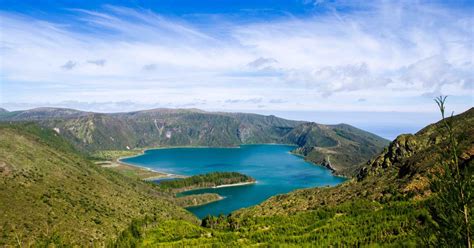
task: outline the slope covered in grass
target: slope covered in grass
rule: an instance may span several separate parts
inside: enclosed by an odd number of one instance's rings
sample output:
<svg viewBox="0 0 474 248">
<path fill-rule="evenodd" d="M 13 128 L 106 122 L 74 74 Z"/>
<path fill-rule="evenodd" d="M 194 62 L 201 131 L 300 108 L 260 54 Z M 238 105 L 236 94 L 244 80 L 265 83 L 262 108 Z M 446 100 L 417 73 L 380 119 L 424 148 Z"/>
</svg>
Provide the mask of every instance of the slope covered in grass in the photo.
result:
<svg viewBox="0 0 474 248">
<path fill-rule="evenodd" d="M 156 220 L 175 219 L 184 219 L 192 223 L 197 220 L 183 209 L 179 208 L 168 200 L 168 196 L 163 194 L 156 186 L 136 179 L 126 177 L 110 170 L 95 165 L 76 152 L 72 146 L 52 130 L 41 128 L 33 124 L 1 124 L 0 132 L 0 246 L 9 245 L 28 246 L 35 243 L 47 242 L 73 244 L 84 246 L 95 245 L 103 245 L 108 240 L 112 239 L 128 226 L 132 219 L 148 217 Z"/>
</svg>

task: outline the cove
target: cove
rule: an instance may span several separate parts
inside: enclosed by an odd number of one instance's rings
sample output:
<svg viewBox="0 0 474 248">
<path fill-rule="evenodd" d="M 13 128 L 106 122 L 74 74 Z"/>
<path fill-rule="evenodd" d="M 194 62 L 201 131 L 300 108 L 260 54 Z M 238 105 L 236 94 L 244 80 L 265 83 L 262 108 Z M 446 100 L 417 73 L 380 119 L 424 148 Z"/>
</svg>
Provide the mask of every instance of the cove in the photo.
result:
<svg viewBox="0 0 474 248">
<path fill-rule="evenodd" d="M 200 218 L 210 215 L 228 214 L 238 209 L 258 204 L 272 196 L 289 192 L 295 189 L 336 185 L 344 181 L 344 178 L 332 175 L 331 171 L 324 167 L 315 165 L 307 162 L 301 157 L 290 153 L 294 146 L 286 145 L 274 145 L 263 144 L 259 145 L 242 145 L 237 148 L 172 148 L 147 150 L 144 154 L 134 157 L 123 159 L 123 162 L 149 168 L 163 172 L 188 176 L 217 171 L 234 171 L 249 175 L 257 180 L 256 184 L 242 186 L 194 190 L 180 193 L 186 195 L 200 193 L 217 193 L 225 198 L 219 201 L 200 206 L 187 208 L 193 213 Z"/>
</svg>

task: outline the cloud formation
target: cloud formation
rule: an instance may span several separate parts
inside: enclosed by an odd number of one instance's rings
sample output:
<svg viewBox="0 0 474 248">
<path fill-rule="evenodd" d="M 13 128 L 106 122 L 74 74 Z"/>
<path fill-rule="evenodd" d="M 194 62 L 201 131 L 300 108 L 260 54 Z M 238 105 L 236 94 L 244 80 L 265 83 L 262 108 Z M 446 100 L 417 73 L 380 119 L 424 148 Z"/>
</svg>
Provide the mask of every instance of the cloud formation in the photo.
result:
<svg viewBox="0 0 474 248">
<path fill-rule="evenodd" d="M 265 58 L 261 57 L 248 63 L 247 65 L 252 68 L 260 68 L 270 66 L 276 63 L 278 63 L 278 61 L 272 58 Z"/>
<path fill-rule="evenodd" d="M 61 67 L 62 69 L 67 70 L 71 70 L 75 67 L 76 67 L 77 64 L 78 63 L 70 60 L 68 61 L 63 65 Z"/>
<path fill-rule="evenodd" d="M 105 65 L 106 61 L 105 59 L 99 59 L 97 60 L 88 60 L 87 63 L 93 64 L 97 66 L 103 67 Z"/>
<path fill-rule="evenodd" d="M 380 111 L 412 109 L 411 104 L 427 103 L 416 110 L 432 111 L 430 95 L 448 94 L 458 98 L 457 108 L 466 108 L 473 105 L 472 98 L 474 65 L 472 60 L 474 37 L 472 27 L 473 17 L 470 11 L 432 4 L 396 3 L 389 2 L 365 3 L 351 11 L 339 12 L 335 2 L 315 1 L 315 8 L 326 8 L 332 11 L 301 17 L 286 16 L 269 20 L 255 20 L 236 22 L 223 16 L 218 21 L 208 22 L 213 16 L 201 16 L 202 22 L 193 22 L 183 18 L 164 16 L 149 10 L 110 6 L 94 11 L 82 9 L 70 10 L 74 22 L 59 23 L 53 20 L 43 20 L 14 13 L 0 12 L 2 35 L 0 49 L 0 56 L 5 59 L 1 69 L 2 87 L 1 103 L 24 102 L 43 102 L 53 96 L 57 101 L 116 102 L 126 101 L 137 102 L 137 106 L 159 102 L 168 106 L 184 106 L 189 103 L 202 108 L 252 109 L 257 103 L 262 108 L 289 109 L 356 109 Z"/>
</svg>

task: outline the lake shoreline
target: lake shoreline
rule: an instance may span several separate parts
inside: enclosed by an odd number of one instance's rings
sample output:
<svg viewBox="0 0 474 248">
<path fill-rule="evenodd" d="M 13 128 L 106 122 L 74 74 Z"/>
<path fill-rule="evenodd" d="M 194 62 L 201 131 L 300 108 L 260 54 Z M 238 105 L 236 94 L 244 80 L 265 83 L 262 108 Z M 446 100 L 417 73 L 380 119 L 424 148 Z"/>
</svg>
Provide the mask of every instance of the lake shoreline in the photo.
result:
<svg viewBox="0 0 474 248">
<path fill-rule="evenodd" d="M 139 152 L 137 150 L 137 154 L 126 156 L 120 157 L 114 160 L 116 163 L 128 166 L 137 168 L 138 169 L 150 171 L 160 175 L 143 178 L 141 180 L 147 181 L 151 181 L 168 178 L 168 179 L 177 178 L 185 178 L 190 176 L 177 174 L 169 173 L 142 166 L 122 161 L 124 159 L 136 157 L 143 155 L 148 151 L 152 150 L 171 149 L 199 148 L 205 148 L 228 149 L 239 149 L 243 146 L 262 145 L 281 145 L 292 146 L 297 147 L 297 145 L 290 144 L 268 143 L 262 143 L 258 144 L 242 144 L 238 146 L 232 147 L 226 147 L 204 146 L 176 146 L 148 148 L 140 149 Z M 319 164 L 307 159 L 304 155 L 294 152 L 292 150 L 287 153 L 303 158 L 306 162 L 310 163 L 315 166 L 322 167 L 330 170 L 332 175 L 348 180 L 352 178 L 347 176 L 340 174 L 335 170 L 326 166 Z M 233 185 L 227 186 L 232 187 Z"/>
<path fill-rule="evenodd" d="M 168 192 L 176 194 L 176 197 L 187 196 L 192 196 L 182 200 L 188 202 L 185 207 L 199 218 L 202 218 L 209 214 L 227 214 L 238 209 L 255 205 L 272 196 L 285 193 L 304 188 L 334 186 L 345 181 L 343 177 L 335 176 L 325 167 L 304 159 L 304 156 L 290 152 L 298 146 L 285 144 L 251 144 L 239 146 L 239 149 L 202 149 L 186 146 L 183 150 L 167 147 L 152 148 L 147 150 L 157 150 L 146 152 L 143 158 L 126 160 L 125 157 L 135 157 L 145 152 L 137 149 L 133 152 L 137 154 L 120 154 L 128 156 L 120 158 L 122 163 L 137 163 L 137 167 L 148 166 L 152 167 L 154 171 L 165 171 L 170 172 L 156 178 L 148 178 L 147 181 L 175 177 L 173 172 L 183 172 L 189 175 L 204 175 L 211 172 L 236 172 L 255 177 L 257 182 L 250 181 L 250 179 L 222 181 L 218 184 L 212 183 L 203 183 L 198 187 L 191 187 L 177 191 L 170 188 Z M 200 198 L 196 197 L 197 201 L 192 204 L 193 196 L 203 193 L 216 193 L 224 198 L 222 199 L 217 196 Z M 175 184 L 176 188 L 185 185 L 192 186 L 184 182 Z M 196 179 L 196 185 L 201 182 Z M 189 182 L 193 182 L 190 178 Z"/>
<path fill-rule="evenodd" d="M 195 205 L 193 205 L 185 207 L 184 208 L 188 210 L 189 209 L 200 207 L 213 203 L 226 199 L 224 198 L 227 198 L 220 195 L 218 195 L 218 198 L 214 200 L 199 204 Z M 197 216 L 196 216 L 196 217 L 200 218 Z"/>
<path fill-rule="evenodd" d="M 235 187 L 251 185 L 257 184 L 258 181 L 256 179 L 255 181 L 251 181 L 235 183 L 231 184 L 226 184 L 214 186 L 198 187 L 181 190 L 176 193 L 180 194 L 185 192 L 196 191 L 194 190 L 212 189 L 217 189 L 231 187 Z"/>
<path fill-rule="evenodd" d="M 303 158 L 305 161 L 315 166 L 322 167 L 327 169 L 330 170 L 332 175 L 349 180 L 353 178 L 340 174 L 338 174 L 337 170 L 334 169 L 320 164 L 318 164 L 312 161 L 307 159 L 306 156 L 303 155 L 292 151 L 289 151 L 290 154 Z"/>
<path fill-rule="evenodd" d="M 119 164 L 136 168 L 142 170 L 150 171 L 158 174 L 158 175 L 145 178 L 142 178 L 142 180 L 147 181 L 152 181 L 160 179 L 170 178 L 185 178 L 189 176 L 170 173 L 160 171 L 147 167 L 129 163 L 121 161 L 123 160 L 122 159 L 143 155 L 144 154 L 139 154 L 139 155 L 123 157 L 123 158 L 116 159 L 116 162 Z"/>
<path fill-rule="evenodd" d="M 152 150 L 171 149 L 201 148 L 230 149 L 241 149 L 241 146 L 266 145 L 281 145 L 297 147 L 299 146 L 292 144 L 268 143 L 260 143 L 258 144 L 242 144 L 238 146 L 223 147 L 209 146 L 168 146 L 148 148 L 138 149 L 136 154 L 127 156 L 120 157 L 114 160 L 116 163 L 127 166 L 134 167 L 140 170 L 144 170 L 156 173 L 159 175 L 143 178 L 141 180 L 148 181 L 153 181 L 161 179 L 186 178 L 190 176 L 177 174 L 169 173 L 161 171 L 147 167 L 121 161 L 124 159 L 136 157 L 143 155 L 148 151 Z M 326 166 L 319 164 L 307 159 L 304 155 L 297 153 L 291 150 L 287 153 L 303 158 L 307 162 L 315 166 L 322 167 L 330 170 L 332 175 L 348 180 L 352 178 L 347 176 L 340 174 L 335 170 Z M 230 185 L 228 186 L 223 186 L 211 187 L 215 188 L 240 186 L 242 185 Z M 252 182 L 243 184 L 243 185 L 252 184 Z"/>
<path fill-rule="evenodd" d="M 264 145 L 281 145 L 292 146 L 297 147 L 297 145 L 291 144 L 269 143 L 261 143 L 257 144 L 242 144 L 238 146 L 221 147 L 211 146 L 167 146 L 151 148 L 147 148 L 137 149 L 137 154 L 133 155 L 125 156 L 115 159 L 116 163 L 137 168 L 154 172 L 160 174 L 159 175 L 141 179 L 147 181 L 152 181 L 165 178 L 185 178 L 189 176 L 164 172 L 147 167 L 142 166 L 122 161 L 124 159 L 136 157 L 143 155 L 148 151 L 152 150 L 171 149 L 199 148 L 205 148 L 228 149 L 241 149 L 241 146 Z M 247 184 L 252 184 L 251 182 Z M 232 187 L 231 185 L 227 187 Z M 236 185 L 239 186 L 241 185 Z"/>
<path fill-rule="evenodd" d="M 231 184 L 227 184 L 219 185 L 211 187 L 211 188 L 216 189 L 216 188 L 233 187 L 242 186 L 255 184 L 257 183 L 256 179 L 255 181 L 247 182 L 243 182 Z"/>
</svg>

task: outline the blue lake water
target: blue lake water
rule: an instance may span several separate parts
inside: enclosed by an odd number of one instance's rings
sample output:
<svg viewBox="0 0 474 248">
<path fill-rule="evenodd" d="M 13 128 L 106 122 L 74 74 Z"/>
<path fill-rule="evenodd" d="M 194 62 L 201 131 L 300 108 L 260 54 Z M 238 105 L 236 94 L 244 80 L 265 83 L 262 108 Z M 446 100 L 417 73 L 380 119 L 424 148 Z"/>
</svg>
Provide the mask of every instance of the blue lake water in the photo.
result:
<svg viewBox="0 0 474 248">
<path fill-rule="evenodd" d="M 332 175 L 329 169 L 306 162 L 300 157 L 289 153 L 295 146 L 283 145 L 243 145 L 238 148 L 177 148 L 148 150 L 142 155 L 121 160 L 128 163 L 150 168 L 158 171 L 189 176 L 199 174 L 218 171 L 234 171 L 249 175 L 257 180 L 256 184 L 242 186 L 195 190 L 182 193 L 183 194 L 208 193 L 216 193 L 224 197 L 223 200 L 187 209 L 200 218 L 210 215 L 227 214 L 238 209 L 255 205 L 274 195 L 286 193 L 296 189 L 323 186 L 335 186 L 346 179 Z"/>
</svg>

